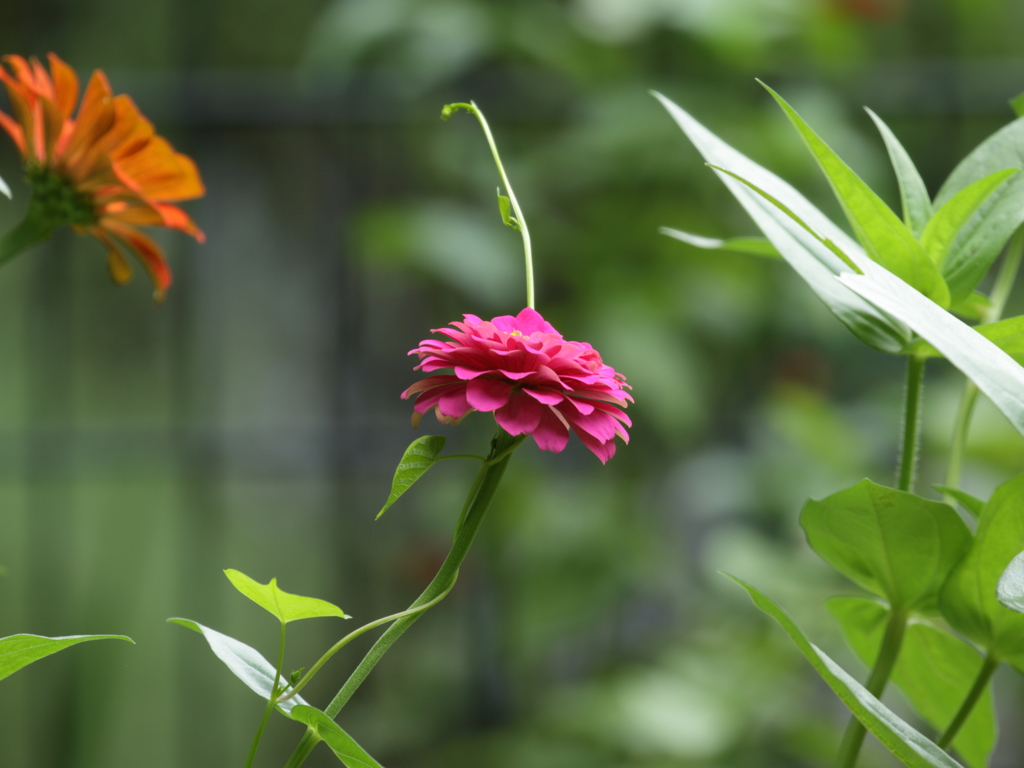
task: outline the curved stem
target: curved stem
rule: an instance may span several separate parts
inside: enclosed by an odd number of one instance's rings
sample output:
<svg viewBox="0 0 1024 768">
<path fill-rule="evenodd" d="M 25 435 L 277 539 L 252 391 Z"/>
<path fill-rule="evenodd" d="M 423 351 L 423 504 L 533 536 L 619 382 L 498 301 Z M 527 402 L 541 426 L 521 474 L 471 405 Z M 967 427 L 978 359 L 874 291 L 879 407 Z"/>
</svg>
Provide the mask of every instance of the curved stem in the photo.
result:
<svg viewBox="0 0 1024 768">
<path fill-rule="evenodd" d="M 903 427 L 901 435 L 901 445 L 897 476 L 897 488 L 903 491 L 912 491 L 913 489 L 921 427 L 921 418 L 925 359 L 908 355 L 903 418 Z"/>
<path fill-rule="evenodd" d="M 947 728 L 936 743 L 939 747 L 944 749 L 949 746 L 979 700 L 992 677 L 1000 662 L 989 654 L 987 655 L 976 679 L 960 708 Z"/>
<path fill-rule="evenodd" d="M 877 659 L 865 687 L 875 698 L 880 698 L 884 691 L 899 654 L 907 623 L 907 615 L 891 611 Z M 851 719 L 841 743 L 837 765 L 841 768 L 853 768 L 857 760 L 866 732 L 864 725 L 859 720 Z"/>
<path fill-rule="evenodd" d="M 22 221 L 0 239 L 0 265 L 4 264 L 28 248 L 50 238 L 58 225 L 51 218 L 44 215 L 34 198 L 30 201 L 28 210 Z"/>
<path fill-rule="evenodd" d="M 473 100 L 468 103 L 457 103 L 446 105 L 442 112 L 442 118 L 446 119 L 459 109 L 463 109 L 475 115 L 481 125 L 515 216 L 517 227 L 522 236 L 525 255 L 527 307 L 535 308 L 534 283 L 531 240 L 525 218 L 519 205 L 502 164 L 494 139 L 486 119 Z"/>
<path fill-rule="evenodd" d="M 276 696 L 280 682 L 283 665 L 285 645 L 286 623 L 282 620 L 281 627 L 278 660 L 274 683 L 261 721 L 250 748 L 244 768 L 251 768 L 260 742 L 270 716 L 277 702 Z"/>
</svg>

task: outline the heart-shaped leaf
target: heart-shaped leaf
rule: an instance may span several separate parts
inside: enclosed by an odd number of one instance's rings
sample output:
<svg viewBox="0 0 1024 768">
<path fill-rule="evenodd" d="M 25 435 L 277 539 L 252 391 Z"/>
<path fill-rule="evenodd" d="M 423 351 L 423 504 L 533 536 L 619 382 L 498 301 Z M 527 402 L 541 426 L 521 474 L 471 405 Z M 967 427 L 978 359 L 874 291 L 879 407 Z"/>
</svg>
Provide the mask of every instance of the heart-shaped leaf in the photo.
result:
<svg viewBox="0 0 1024 768">
<path fill-rule="evenodd" d="M 872 110 L 865 108 L 878 129 L 886 146 L 899 185 L 904 221 L 915 237 L 920 237 L 932 216 L 931 200 L 926 187 L 909 155 L 890 129 Z"/>
<path fill-rule="evenodd" d="M 261 584 L 237 570 L 228 569 L 223 572 L 238 591 L 278 618 L 283 624 L 302 619 L 333 616 L 343 618 L 350 618 L 341 609 L 329 602 L 320 599 L 296 595 L 285 592 L 278 587 L 275 579 L 271 579 L 267 585 Z"/>
<path fill-rule="evenodd" d="M 191 620 L 180 618 L 170 618 L 168 622 L 180 625 L 203 635 L 215 655 L 248 687 L 264 699 L 269 700 L 271 695 L 276 675 L 276 668 L 267 661 L 258 651 L 242 642 Z M 294 707 L 308 704 L 298 694 L 276 705 L 278 710 L 290 717 Z"/>
<path fill-rule="evenodd" d="M 982 510 L 973 543 L 967 554 L 953 570 L 941 593 L 940 604 L 943 615 L 950 624 L 997 659 L 1010 663 L 1024 671 L 1024 616 L 1005 607 L 997 600 L 997 585 L 1011 561 L 1024 549 L 1024 475 L 1019 475 L 997 488 Z"/>
<path fill-rule="evenodd" d="M 804 505 L 800 520 L 810 545 L 824 560 L 861 587 L 887 600 L 893 609 L 904 615 L 916 611 L 935 611 L 939 591 L 951 570 L 970 546 L 972 536 L 958 514 L 948 505 L 876 484 L 866 479 L 853 486 L 819 501 L 811 500 Z"/>
<path fill-rule="evenodd" d="M 85 635 L 54 637 L 47 637 L 29 634 L 19 634 L 0 639 L 0 680 L 33 662 L 69 647 L 87 641 L 106 639 L 115 639 L 135 643 L 127 636 L 107 635 Z"/>
<path fill-rule="evenodd" d="M 783 609 L 754 587 L 732 576 L 728 576 L 747 591 L 755 605 L 778 622 L 822 678 L 850 710 L 853 715 L 887 748 L 909 768 L 958 768 L 959 763 L 891 711 L 820 649 L 811 643 Z"/>
<path fill-rule="evenodd" d="M 1001 576 L 997 584 L 997 598 L 1002 605 L 1019 613 L 1024 613 L 1024 551 L 1013 558 Z"/>
<path fill-rule="evenodd" d="M 418 438 L 411 443 L 404 453 L 396 469 L 389 498 L 378 514 L 377 519 L 420 478 L 435 463 L 446 442 L 446 437 L 429 435 Z"/>
<path fill-rule="evenodd" d="M 905 695 L 919 715 L 939 732 L 943 732 L 953 719 L 972 686 L 984 661 L 974 648 L 928 622 L 916 619 L 907 626 L 898 659 L 892 673 L 892 681 Z M 828 609 L 839 621 L 849 643 L 867 667 L 873 667 L 881 646 L 889 612 L 888 608 L 872 599 L 856 597 L 835 597 L 826 602 Z M 971 768 L 985 768 L 996 739 L 996 729 L 992 693 L 990 688 L 980 699 L 953 741 L 953 745 Z"/>
<path fill-rule="evenodd" d="M 665 235 L 681 241 L 695 247 L 707 250 L 720 250 L 730 252 L 756 255 L 774 259 L 782 259 L 781 255 L 768 239 L 757 237 L 737 237 L 724 240 L 706 237 L 667 227 L 660 227 L 659 232 Z"/>
<path fill-rule="evenodd" d="M 350 736 L 336 723 L 323 712 L 310 706 L 301 705 L 293 708 L 292 713 L 293 718 L 308 725 L 320 739 L 324 741 L 344 765 L 348 768 L 382 768 L 381 764 L 372 757 Z"/>
</svg>

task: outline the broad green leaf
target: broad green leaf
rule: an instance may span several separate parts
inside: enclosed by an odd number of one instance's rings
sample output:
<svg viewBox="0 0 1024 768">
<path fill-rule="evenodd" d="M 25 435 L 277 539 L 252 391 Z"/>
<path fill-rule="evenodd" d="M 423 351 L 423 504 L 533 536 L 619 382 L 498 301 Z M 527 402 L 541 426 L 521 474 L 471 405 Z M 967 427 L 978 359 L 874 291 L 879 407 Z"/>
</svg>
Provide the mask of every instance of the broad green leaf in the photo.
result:
<svg viewBox="0 0 1024 768">
<path fill-rule="evenodd" d="M 958 514 L 948 505 L 879 485 L 865 479 L 853 486 L 819 501 L 811 500 L 804 505 L 800 520 L 810 545 L 824 560 L 861 587 L 887 600 L 900 613 L 935 610 L 938 593 L 950 571 L 970 546 L 971 535 Z"/>
<path fill-rule="evenodd" d="M 983 658 L 969 645 L 929 623 L 915 619 L 907 626 L 899 657 L 892 673 L 892 682 L 902 691 L 919 715 L 940 733 L 949 725 L 972 686 L 983 664 Z M 827 601 L 827 607 L 840 623 L 848 641 L 867 668 L 873 667 L 881 645 L 889 613 L 888 608 L 872 599 L 856 597 L 836 597 Z M 992 693 L 990 688 L 975 707 L 954 740 L 953 745 L 970 768 L 986 768 L 988 757 L 995 745 L 996 731 Z"/>
<path fill-rule="evenodd" d="M 1000 170 L 984 177 L 961 190 L 936 211 L 921 236 L 921 242 L 929 256 L 940 269 L 944 269 L 947 257 L 954 241 L 966 223 L 984 202 L 1004 183 L 1020 171 L 1016 168 Z"/>
<path fill-rule="evenodd" d="M 1024 551 L 1014 557 L 1001 576 L 997 584 L 997 598 L 1002 605 L 1019 613 L 1024 613 Z"/>
<path fill-rule="evenodd" d="M 292 713 L 293 718 L 308 725 L 320 739 L 324 741 L 344 765 L 348 768 L 383 768 L 380 764 L 372 757 L 350 736 L 336 723 L 322 711 L 310 706 L 301 705 L 293 708 Z"/>
<path fill-rule="evenodd" d="M 214 654 L 248 687 L 264 699 L 269 700 L 276 675 L 276 668 L 267 661 L 258 651 L 236 639 L 188 619 L 180 618 L 170 618 L 168 622 L 180 625 L 199 633 L 205 638 Z M 301 696 L 296 695 L 278 704 L 277 709 L 290 718 L 294 707 L 308 704 Z"/>
<path fill-rule="evenodd" d="M 991 299 L 987 296 L 977 291 L 973 291 L 966 297 L 958 301 L 950 307 L 950 311 L 962 317 L 972 320 L 978 321 L 986 319 L 992 306 Z"/>
<path fill-rule="evenodd" d="M 778 622 L 823 679 L 863 725 L 888 749 L 909 768 L 958 768 L 959 763 L 891 711 L 820 649 L 810 642 L 785 611 L 765 595 L 752 586 L 734 577 L 728 576 L 747 591 L 755 605 Z"/>
<path fill-rule="evenodd" d="M 396 469 L 389 498 L 378 514 L 377 519 L 399 498 L 434 464 L 446 441 L 446 437 L 429 435 L 418 438 L 411 443 L 403 455 Z"/>
<path fill-rule="evenodd" d="M 833 276 L 851 269 L 788 216 L 743 183 L 725 173 L 715 172 L 782 256 L 837 318 L 867 345 L 897 355 L 912 338 L 906 327 L 837 282 Z M 871 262 L 860 246 L 789 184 L 725 143 L 669 99 L 655 92 L 656 97 L 710 165 L 729 169 L 779 200 L 812 229 L 835 244 L 862 270 Z"/>
<path fill-rule="evenodd" d="M 938 269 L 910 230 L 870 188 L 806 123 L 780 95 L 762 83 L 782 108 L 798 131 L 825 174 L 850 223 L 864 248 L 873 260 L 901 278 L 944 307 L 950 306 L 950 293 Z"/>
<path fill-rule="evenodd" d="M 1017 316 L 993 323 L 973 326 L 973 330 L 996 345 L 1000 349 L 1018 362 L 1024 362 L 1024 316 Z M 941 353 L 932 345 L 921 338 L 906 347 L 906 353 L 922 357 L 942 357 Z"/>
<path fill-rule="evenodd" d="M 1013 233 L 1024 220 L 1024 174 L 1019 174 L 1000 187 L 982 204 L 961 229 L 950 249 L 943 270 L 954 304 L 974 290 Z M 985 140 L 960 162 L 944 183 L 934 201 L 935 208 L 941 208 L 959 192 L 975 182 L 1004 169 L 1024 167 L 1024 119 L 1019 118 Z"/>
<path fill-rule="evenodd" d="M 878 129 L 883 139 L 898 181 L 903 212 L 903 220 L 914 236 L 920 238 L 932 215 L 931 201 L 926 187 L 909 155 L 891 130 L 871 109 L 864 108 Z"/>
<path fill-rule="evenodd" d="M 661 227 L 658 232 L 695 247 L 707 250 L 716 250 L 755 255 L 776 259 L 782 259 L 781 255 L 768 239 L 757 237 L 737 237 L 724 240 L 706 237 L 667 227 Z"/>
<path fill-rule="evenodd" d="M 108 635 L 87 635 L 52 637 L 46 637 L 29 634 L 19 634 L 0 639 L 0 680 L 33 662 L 79 643 L 95 640 L 108 639 L 124 640 L 134 644 L 132 640 L 126 636 Z"/>
<path fill-rule="evenodd" d="M 1009 100 L 1009 104 L 1017 117 L 1021 117 L 1024 116 L 1024 92 Z"/>
<path fill-rule="evenodd" d="M 223 572 L 238 591 L 278 618 L 283 623 L 310 618 L 334 616 L 344 618 L 350 618 L 341 609 L 329 602 L 320 599 L 301 596 L 285 592 L 278 587 L 275 578 L 270 580 L 269 584 L 261 584 L 237 570 L 228 569 Z"/>
<path fill-rule="evenodd" d="M 979 517 L 984 506 L 985 502 L 962 490 L 941 485 L 933 485 L 936 490 L 953 498 L 976 519 Z"/>
<path fill-rule="evenodd" d="M 1019 475 L 997 488 L 982 510 L 973 544 L 965 558 L 954 569 L 941 593 L 940 604 L 943 615 L 951 625 L 996 658 L 1024 670 L 1024 616 L 1001 605 L 997 598 L 997 584 L 1012 559 L 1024 549 L 1024 475 Z"/>
<path fill-rule="evenodd" d="M 506 196 L 502 195 L 499 189 L 497 194 L 500 214 L 503 222 L 505 225 L 517 231 L 520 231 L 520 226 L 517 219 L 512 216 L 510 199 Z"/>
<path fill-rule="evenodd" d="M 875 268 L 863 275 L 848 273 L 839 276 L 839 280 L 880 308 L 905 323 L 931 344 L 978 386 L 1018 431 L 1024 434 L 1024 369 L 1007 354 L 979 333 L 920 294 L 897 277 L 881 269 Z"/>
</svg>

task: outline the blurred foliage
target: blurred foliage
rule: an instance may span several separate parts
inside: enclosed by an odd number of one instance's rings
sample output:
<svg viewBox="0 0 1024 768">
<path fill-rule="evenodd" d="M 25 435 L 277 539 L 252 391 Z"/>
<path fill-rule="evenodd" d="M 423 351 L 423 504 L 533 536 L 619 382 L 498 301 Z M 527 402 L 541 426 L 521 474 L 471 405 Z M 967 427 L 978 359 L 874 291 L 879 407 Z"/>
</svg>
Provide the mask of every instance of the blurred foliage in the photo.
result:
<svg viewBox="0 0 1024 768">
<path fill-rule="evenodd" d="M 223 580 L 226 566 L 340 603 L 361 621 L 403 608 L 432 575 L 446 549 L 471 470 L 439 465 L 374 525 L 396 463 L 412 435 L 400 393 L 414 378 L 405 350 L 464 311 L 484 316 L 518 312 L 524 293 L 518 235 L 502 226 L 493 191 L 499 180 L 472 119 L 438 120 L 441 104 L 473 98 L 487 112 L 535 241 L 539 310 L 570 338 L 589 340 L 634 386 L 632 441 L 604 469 L 577 443 L 558 456 L 520 450 L 458 588 L 391 652 L 343 714 L 344 727 L 386 765 L 559 768 L 820 765 L 831 762 L 846 715 L 789 642 L 718 570 L 756 582 L 790 611 L 813 639 L 853 671 L 860 668 L 820 601 L 844 587 L 809 551 L 796 524 L 800 506 L 866 476 L 890 483 L 898 428 L 901 363 L 859 345 L 780 262 L 695 249 L 656 233 L 663 224 L 714 238 L 754 234 L 752 225 L 646 90 L 659 88 L 757 161 L 790 180 L 839 221 L 828 187 L 754 75 L 772 84 L 891 205 L 899 199 L 881 141 L 860 106 L 871 105 L 903 140 L 932 192 L 971 146 L 1012 117 L 1005 100 L 1022 90 L 1024 5 L 1008 0 L 317 0 L 87 0 L 10 0 L 0 7 L 0 49 L 27 54 L 54 50 L 82 72 L 101 66 L 203 170 L 210 194 L 189 209 L 210 236 L 204 248 L 166 237 L 177 282 L 158 311 L 141 284 L 117 291 L 103 279 L 99 246 L 64 235 L 11 265 L 0 276 L 0 497 L 0 634 L 121 631 L 138 646 L 89 644 L 3 681 L 0 765 L 45 767 L 229 765 L 243 756 L 262 706 L 212 659 L 199 638 L 164 625 L 166 615 L 186 615 L 273 652 L 276 629 Z M 981 496 L 1022 465 L 1020 437 L 985 403 L 973 430 L 964 488 Z M 942 360 L 929 363 L 922 489 L 940 481 L 960 380 Z M 420 430 L 448 435 L 452 451 L 481 452 L 493 428 L 485 416 L 472 416 L 456 429 L 425 422 Z M 290 633 L 288 668 L 307 665 L 336 637 L 313 622 Z M 323 705 L 367 645 L 359 641 L 339 655 L 303 694 Z M 268 729 L 260 764 L 283 763 L 301 729 L 277 718 Z M 1005 723 L 1019 718 L 1012 681 L 996 680 Z M 1014 765 L 1016 731 L 1005 727 L 994 765 Z M 0 203 L 0 226 L 14 223 L 27 195 L 15 186 L 15 203 Z M 0 176 L 18 179 L 14 148 L 0 152 Z M 891 765 L 888 754 L 868 749 L 863 766 Z M 307 765 L 334 765 L 322 748 Z"/>
</svg>

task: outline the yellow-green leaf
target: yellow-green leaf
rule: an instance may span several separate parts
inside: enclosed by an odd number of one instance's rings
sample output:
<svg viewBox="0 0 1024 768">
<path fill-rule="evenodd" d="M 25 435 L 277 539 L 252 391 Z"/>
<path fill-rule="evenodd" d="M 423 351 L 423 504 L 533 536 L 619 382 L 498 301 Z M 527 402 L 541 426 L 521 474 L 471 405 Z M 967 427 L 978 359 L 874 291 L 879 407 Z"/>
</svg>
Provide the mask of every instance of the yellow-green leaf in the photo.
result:
<svg viewBox="0 0 1024 768">
<path fill-rule="evenodd" d="M 278 618 L 283 623 L 310 618 L 334 616 L 344 618 L 350 618 L 338 607 L 324 600 L 287 593 L 278 587 L 275 578 L 265 585 L 259 583 L 237 570 L 227 569 L 225 574 L 238 591 Z"/>
</svg>

